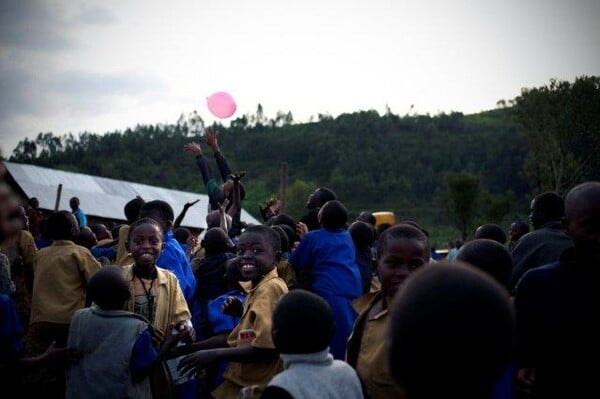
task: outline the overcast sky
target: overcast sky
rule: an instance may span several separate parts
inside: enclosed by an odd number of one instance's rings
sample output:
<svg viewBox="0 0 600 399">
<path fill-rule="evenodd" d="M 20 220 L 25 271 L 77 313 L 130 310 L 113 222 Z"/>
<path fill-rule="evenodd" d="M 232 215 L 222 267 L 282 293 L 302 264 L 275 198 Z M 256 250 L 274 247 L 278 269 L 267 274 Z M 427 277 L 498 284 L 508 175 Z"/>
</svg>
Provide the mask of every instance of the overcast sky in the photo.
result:
<svg viewBox="0 0 600 399">
<path fill-rule="evenodd" d="M 473 113 L 494 108 L 498 99 L 512 99 L 524 88 L 547 84 L 552 77 L 571 81 L 582 75 L 600 75 L 600 0 L 419 0 L 321 0 L 73 1 L 38 1 L 0 0 L 0 146 L 7 157 L 19 140 L 49 131 L 57 134 L 122 130 L 140 123 L 175 123 L 179 116 L 196 110 L 206 121 L 212 121 L 205 98 L 217 90 L 231 93 L 239 105 L 235 116 L 254 111 L 260 102 L 269 118 L 279 110 L 291 110 L 296 121 L 305 121 L 312 115 L 373 109 L 383 112 L 387 103 L 396 114 L 419 113 L 459 112 Z"/>
</svg>

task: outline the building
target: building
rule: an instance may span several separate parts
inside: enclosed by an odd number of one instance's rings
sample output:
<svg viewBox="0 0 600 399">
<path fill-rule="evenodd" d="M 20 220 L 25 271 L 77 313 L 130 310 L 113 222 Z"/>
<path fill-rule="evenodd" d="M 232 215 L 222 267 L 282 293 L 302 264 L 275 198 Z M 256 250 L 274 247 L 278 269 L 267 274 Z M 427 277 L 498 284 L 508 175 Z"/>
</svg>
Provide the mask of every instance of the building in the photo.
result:
<svg viewBox="0 0 600 399">
<path fill-rule="evenodd" d="M 3 162 L 7 172 L 5 177 L 6 181 L 21 198 L 24 203 L 30 198 L 35 197 L 39 200 L 41 211 L 46 214 L 56 210 L 70 210 L 69 201 L 71 197 L 78 197 L 80 201 L 80 208 L 86 213 L 89 223 L 121 224 L 126 222 L 123 208 L 126 203 L 138 195 L 146 201 L 155 200 L 163 200 L 169 203 L 174 209 L 175 217 L 181 212 L 185 203 L 200 200 L 189 209 L 180 225 L 198 233 L 206 229 L 206 216 L 209 209 L 209 200 L 207 195 L 170 189 L 131 182 L 84 174 L 64 171 L 37 166 L 10 162 Z M 242 209 L 241 220 L 249 224 L 262 224 L 258 220 Z"/>
</svg>

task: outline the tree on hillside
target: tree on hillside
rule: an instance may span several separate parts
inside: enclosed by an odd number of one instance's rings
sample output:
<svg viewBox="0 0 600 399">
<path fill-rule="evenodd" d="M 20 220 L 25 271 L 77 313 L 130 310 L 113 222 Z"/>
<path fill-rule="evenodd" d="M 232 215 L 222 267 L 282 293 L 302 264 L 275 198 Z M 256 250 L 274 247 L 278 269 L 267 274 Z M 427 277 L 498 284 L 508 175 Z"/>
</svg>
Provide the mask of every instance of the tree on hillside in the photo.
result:
<svg viewBox="0 0 600 399">
<path fill-rule="evenodd" d="M 521 95 L 512 101 L 516 117 L 525 129 L 530 145 L 529 157 L 524 166 L 525 175 L 537 192 L 552 191 L 563 193 L 582 180 L 592 178 L 600 166 L 600 77 L 591 77 L 583 76 L 576 79 L 574 83 L 554 79 L 546 86 L 530 89 L 523 89 Z"/>
<path fill-rule="evenodd" d="M 444 176 L 447 187 L 446 198 L 446 207 L 456 226 L 461 232 L 463 241 L 466 240 L 468 232 L 472 230 L 472 224 L 477 214 L 477 201 L 481 192 L 480 181 L 480 176 L 467 172 L 459 172 L 457 173 L 448 173 Z"/>
</svg>

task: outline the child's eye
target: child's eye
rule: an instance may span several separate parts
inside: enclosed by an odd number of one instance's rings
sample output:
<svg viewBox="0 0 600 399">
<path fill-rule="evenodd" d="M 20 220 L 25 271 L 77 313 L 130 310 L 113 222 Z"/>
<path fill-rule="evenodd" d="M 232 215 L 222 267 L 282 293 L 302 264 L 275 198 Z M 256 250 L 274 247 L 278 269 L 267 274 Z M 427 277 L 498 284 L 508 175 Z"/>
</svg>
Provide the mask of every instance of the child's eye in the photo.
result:
<svg viewBox="0 0 600 399">
<path fill-rule="evenodd" d="M 417 262 L 411 262 L 408 264 L 408 268 L 410 271 L 414 271 L 415 270 L 424 264 L 421 262 L 415 261 Z"/>
<path fill-rule="evenodd" d="M 255 249 L 252 250 L 255 255 L 257 255 L 263 252 L 262 249 L 253 248 Z"/>
<path fill-rule="evenodd" d="M 151 245 L 157 245 L 159 244 L 159 240 L 155 239 L 154 239 L 150 241 Z"/>
<path fill-rule="evenodd" d="M 133 243 L 136 245 L 140 245 L 142 244 L 142 240 L 138 239 L 135 239 L 134 241 L 133 239 Z"/>
</svg>

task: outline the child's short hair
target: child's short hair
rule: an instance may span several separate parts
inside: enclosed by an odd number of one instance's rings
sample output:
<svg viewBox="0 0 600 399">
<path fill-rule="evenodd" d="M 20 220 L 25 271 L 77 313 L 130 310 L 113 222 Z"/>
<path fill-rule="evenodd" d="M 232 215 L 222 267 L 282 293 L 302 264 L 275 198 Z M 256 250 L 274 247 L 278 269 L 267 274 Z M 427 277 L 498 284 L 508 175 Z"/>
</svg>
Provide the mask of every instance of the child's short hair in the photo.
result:
<svg viewBox="0 0 600 399">
<path fill-rule="evenodd" d="M 285 354 L 302 353 L 313 353 L 325 350 L 328 346 L 334 334 L 334 322 L 332 310 L 326 301 L 314 293 L 300 289 L 291 291 L 280 298 L 274 310 L 272 323 L 273 335 L 273 341 L 278 351 Z"/>
<path fill-rule="evenodd" d="M 492 276 L 497 282 L 506 287 L 512 271 L 512 257 L 507 248 L 496 241 L 489 239 L 475 239 L 464 244 L 457 253 L 456 260 L 468 263 L 485 272 Z"/>
<path fill-rule="evenodd" d="M 173 233 L 173 237 L 181 244 L 185 244 L 190 236 L 191 234 L 190 230 L 184 227 L 178 227 Z"/>
<path fill-rule="evenodd" d="M 283 225 L 275 225 L 270 227 L 279 235 L 281 246 L 281 251 L 284 252 L 290 252 L 291 250 L 291 246 L 289 241 L 288 236 L 282 227 Z"/>
<path fill-rule="evenodd" d="M 136 221 L 139 217 L 140 209 L 144 205 L 145 201 L 139 196 L 127 202 L 124 207 L 124 213 L 129 225 Z"/>
<path fill-rule="evenodd" d="M 150 224 L 158 227 L 161 233 L 162 236 L 163 232 L 163 229 L 160 223 L 157 221 L 151 218 L 146 217 L 144 218 L 139 219 L 131 225 L 128 233 L 127 242 L 130 242 L 132 236 L 135 229 L 140 226 L 146 224 Z"/>
<path fill-rule="evenodd" d="M 348 213 L 346 208 L 340 201 L 336 200 L 332 200 L 325 203 L 321 208 L 319 212 L 320 214 L 320 223 L 322 227 L 326 229 L 333 230 L 339 229 L 345 227 L 348 219 Z"/>
<path fill-rule="evenodd" d="M 312 194 L 314 201 L 314 206 L 319 207 L 323 205 L 328 201 L 337 200 L 337 196 L 335 192 L 328 188 L 324 187 L 320 187 Z"/>
<path fill-rule="evenodd" d="M 430 241 L 423 231 L 409 224 L 401 223 L 402 224 L 397 224 L 387 228 L 379 238 L 377 249 L 377 255 L 379 259 L 386 250 L 389 240 L 402 238 L 412 240 L 416 240 L 422 242 L 424 245 L 424 251 L 429 257 L 430 251 Z"/>
<path fill-rule="evenodd" d="M 235 257 L 227 260 L 225 266 L 225 278 L 227 282 L 229 289 L 234 290 L 243 290 L 239 283 L 243 279 L 241 273 L 239 269 L 239 258 Z"/>
<path fill-rule="evenodd" d="M 367 222 L 361 221 L 354 221 L 349 227 L 349 231 L 353 241 L 357 249 L 365 249 L 371 246 L 375 239 L 375 227 Z"/>
<path fill-rule="evenodd" d="M 501 226 L 494 224 L 484 224 L 478 227 L 475 232 L 474 237 L 476 239 L 490 239 L 495 241 L 503 245 L 505 244 L 507 239 L 506 234 Z"/>
<path fill-rule="evenodd" d="M 78 225 L 72 213 L 65 210 L 53 212 L 48 218 L 46 229 L 49 239 L 53 241 L 58 240 L 73 240 L 75 236 L 79 231 Z"/>
<path fill-rule="evenodd" d="M 269 226 L 278 225 L 282 225 L 280 224 L 286 225 L 295 230 L 296 222 L 290 215 L 286 214 L 278 214 L 269 218 L 265 224 Z"/>
<path fill-rule="evenodd" d="M 212 227 L 206 231 L 202 241 L 201 245 L 205 250 L 206 255 L 214 255 L 232 250 L 233 245 L 228 235 L 222 228 L 218 227 Z"/>
<path fill-rule="evenodd" d="M 458 395 L 465 398 L 488 398 L 494 384 L 505 370 L 512 358 L 515 340 L 515 320 L 512 303 L 506 290 L 483 272 L 464 265 L 443 262 L 414 272 L 395 297 L 390 316 L 390 347 L 389 365 L 392 376 L 405 390 L 408 398 L 425 398 Z"/>
<path fill-rule="evenodd" d="M 169 226 L 173 222 L 174 218 L 174 213 L 173 209 L 170 204 L 165 201 L 161 200 L 155 200 L 144 203 L 142 206 L 139 214 L 140 218 L 148 217 L 151 215 L 155 215 L 160 218 L 159 222 L 164 226 Z"/>
<path fill-rule="evenodd" d="M 274 252 L 281 251 L 281 242 L 278 234 L 270 227 L 263 225 L 254 225 L 246 228 L 242 234 L 243 235 L 247 233 L 253 233 L 262 235 L 267 242 L 272 246 Z"/>
<path fill-rule="evenodd" d="M 90 249 L 97 245 L 98 243 L 97 239 L 92 230 L 88 227 L 84 227 L 80 229 L 78 234 L 74 236 L 73 240 L 76 244 L 84 247 Z"/>
<path fill-rule="evenodd" d="M 564 199 L 555 192 L 545 192 L 534 197 L 535 207 L 542 213 L 543 217 L 543 222 L 554 221 L 561 220 L 564 215 L 565 210 Z"/>
<path fill-rule="evenodd" d="M 130 299 L 129 283 L 128 283 L 120 266 L 104 266 L 91 277 L 87 289 L 87 294 L 90 300 L 100 307 L 100 308 L 114 310 L 122 309 L 125 302 Z"/>
<path fill-rule="evenodd" d="M 286 224 L 278 224 L 276 225 L 272 225 L 278 227 L 282 229 L 285 233 L 287 237 L 287 240 L 291 251 L 291 248 L 296 241 L 300 241 L 295 231 L 295 229 Z M 285 252 L 283 248 L 281 250 Z"/>
<path fill-rule="evenodd" d="M 372 212 L 366 211 L 362 211 L 357 218 L 357 221 L 360 221 L 365 222 L 369 224 L 374 227 L 375 227 L 376 223 L 376 219 Z"/>
</svg>

